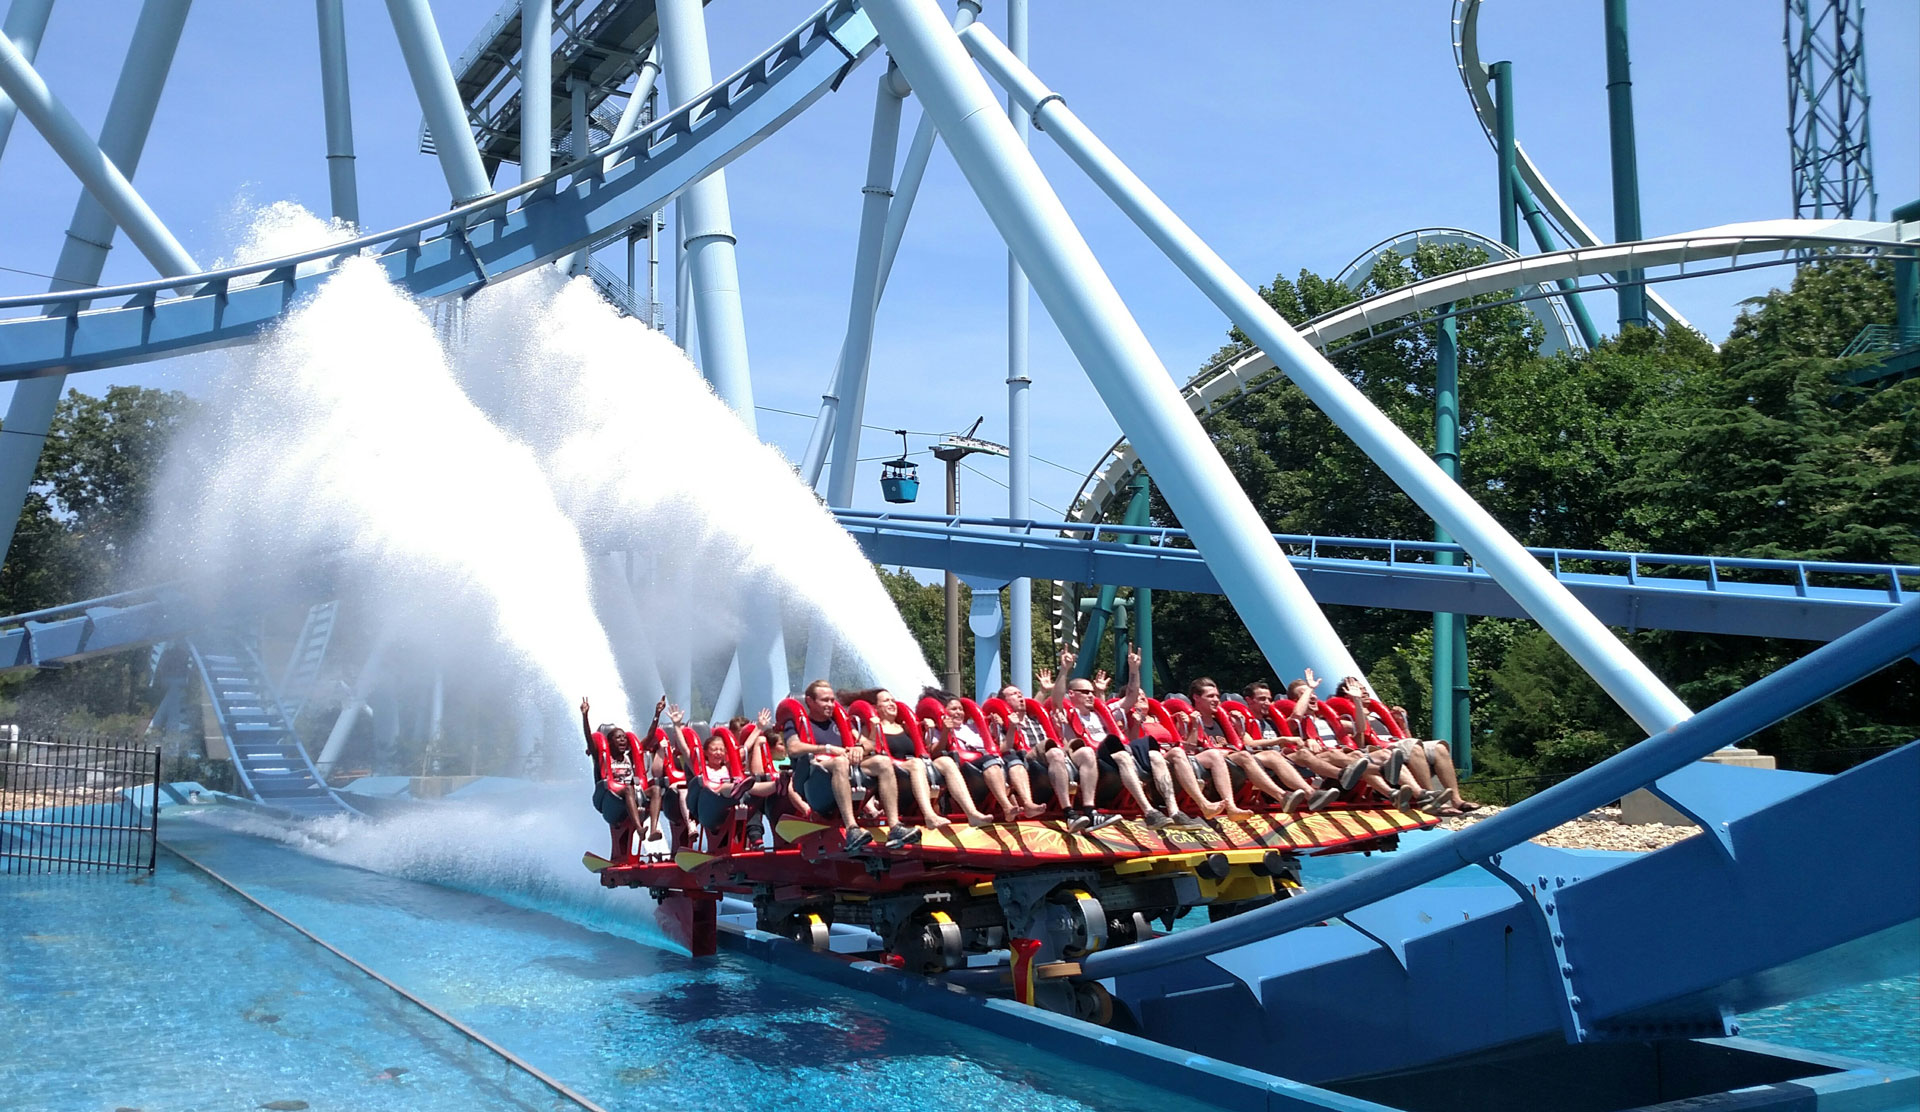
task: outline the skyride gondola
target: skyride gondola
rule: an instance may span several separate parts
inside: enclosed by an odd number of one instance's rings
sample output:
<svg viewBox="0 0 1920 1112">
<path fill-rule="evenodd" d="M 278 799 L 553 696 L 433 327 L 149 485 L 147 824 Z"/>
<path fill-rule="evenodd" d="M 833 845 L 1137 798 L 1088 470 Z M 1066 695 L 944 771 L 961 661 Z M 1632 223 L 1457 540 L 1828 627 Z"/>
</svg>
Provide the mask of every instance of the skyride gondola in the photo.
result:
<svg viewBox="0 0 1920 1112">
<path fill-rule="evenodd" d="M 887 849 L 882 819 L 862 817 L 875 841 L 845 853 L 846 827 L 811 814 L 779 818 L 769 848 L 750 847 L 742 817 L 717 836 L 695 831 L 669 853 L 641 853 L 615 862 L 588 852 L 582 861 L 605 887 L 647 888 L 663 930 L 698 958 L 717 952 L 721 898 L 751 901 L 757 928 L 824 952 L 839 951 L 848 935 L 831 933 L 835 923 L 865 928 L 878 940 L 875 951 L 847 955 L 1010 995 L 1017 1001 L 1104 1024 L 1112 1017 L 1111 999 L 1099 983 L 1073 980 L 1085 955 L 1153 937 L 1197 907 L 1218 919 L 1286 897 L 1298 886 L 1303 856 L 1393 850 L 1401 832 L 1432 827 L 1438 818 L 1386 804 L 1341 802 L 1315 814 L 1269 810 L 1243 788 L 1238 803 L 1252 815 L 1159 829 L 1149 825 L 1120 792 L 1121 821 L 1089 832 L 1075 832 L 1062 814 L 975 827 L 961 820 L 939 830 L 921 826 L 914 844 Z M 963 698 L 966 716 L 994 754 L 1018 758 L 1026 752 L 1017 729 L 994 730 L 1010 720 L 1007 705 L 995 697 L 981 705 Z M 870 706 L 836 708 L 841 737 L 851 747 L 858 736 L 851 719 L 872 720 Z M 746 774 L 738 741 L 723 725 L 711 733 L 726 745 L 728 770 L 736 780 Z M 777 728 L 804 727 L 803 704 L 789 697 L 775 711 Z M 1172 737 L 1174 723 L 1164 705 L 1148 699 L 1151 719 Z M 1274 729 L 1290 736 L 1292 727 L 1276 705 L 1267 711 Z M 902 718 L 919 752 L 926 752 L 915 715 Z M 670 746 L 662 746 L 668 779 L 682 778 Z M 1052 741 L 1060 740 L 1049 715 L 1034 716 Z M 700 754 L 699 739 L 683 725 L 688 754 Z M 1042 803 L 1051 796 L 1035 776 Z M 1102 783 L 1102 799 L 1118 788 Z M 1243 744 L 1236 731 L 1224 743 Z"/>
</svg>

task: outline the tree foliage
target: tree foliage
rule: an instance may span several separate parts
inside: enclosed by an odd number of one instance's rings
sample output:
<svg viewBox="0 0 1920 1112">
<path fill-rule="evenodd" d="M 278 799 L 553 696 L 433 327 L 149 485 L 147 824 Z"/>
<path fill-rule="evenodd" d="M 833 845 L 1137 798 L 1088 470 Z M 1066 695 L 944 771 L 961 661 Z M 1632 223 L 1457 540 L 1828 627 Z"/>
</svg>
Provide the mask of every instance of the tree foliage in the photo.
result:
<svg viewBox="0 0 1920 1112">
<path fill-rule="evenodd" d="M 1863 325 L 1893 318 L 1890 269 L 1880 264 L 1828 260 L 1801 267 L 1791 287 L 1751 301 L 1718 352 L 1693 332 L 1631 329 L 1590 351 L 1541 356 L 1541 325 L 1519 306 L 1494 306 L 1460 317 L 1461 483 L 1495 518 L 1528 545 L 1920 564 L 1920 381 L 1869 387 L 1848 386 L 1845 374 L 1866 360 L 1836 357 Z M 1263 518 L 1275 532 L 1416 539 L 1431 538 L 1431 522 L 1290 383 L 1276 382 L 1212 411 L 1205 426 Z M 1530 622 L 1474 618 L 1469 635 L 1478 764 L 1492 772 L 1570 772 L 1631 744 L 1641 734 L 1553 641 Z M 1908 662 L 1772 729 L 1755 743 L 1804 767 L 1818 766 L 1822 753 L 1909 739 L 1920 713 L 1920 670 Z M 1655 631 L 1621 634 L 1692 707 L 1707 706 L 1813 649 L 1813 643 Z M 1329 354 L 1334 364 L 1416 442 L 1431 448 L 1436 328 L 1423 318 L 1369 342 L 1363 336 Z M 1175 687 L 1202 673 L 1234 686 L 1268 674 L 1269 667 L 1224 597 L 1163 594 L 1156 613 L 1157 650 Z M 1432 639 L 1427 615 L 1333 606 L 1327 614 L 1384 697 L 1407 705 L 1416 722 L 1428 715 Z M 1296 324 L 1372 292 L 1485 261 L 1471 249 L 1423 247 L 1410 258 L 1385 257 L 1358 291 L 1305 271 L 1262 288 L 1268 304 Z M 1235 329 L 1222 356 L 1247 350 L 1247 338 Z M 1155 500 L 1155 521 L 1176 524 L 1165 503 Z"/>
</svg>

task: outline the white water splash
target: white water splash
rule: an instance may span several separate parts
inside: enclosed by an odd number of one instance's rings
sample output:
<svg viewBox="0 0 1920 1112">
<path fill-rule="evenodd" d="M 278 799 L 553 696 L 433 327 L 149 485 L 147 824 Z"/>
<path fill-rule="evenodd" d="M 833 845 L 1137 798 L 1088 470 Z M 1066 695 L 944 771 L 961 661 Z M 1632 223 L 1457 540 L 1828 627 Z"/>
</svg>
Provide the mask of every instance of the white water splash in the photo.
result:
<svg viewBox="0 0 1920 1112">
<path fill-rule="evenodd" d="M 604 633 L 593 611 L 586 558 L 573 523 L 559 511 L 531 452 L 494 427 L 457 386 L 431 324 L 370 259 L 352 259 L 264 342 L 237 357 L 208 426 L 163 478 L 159 503 L 168 506 L 166 548 L 190 552 L 186 565 L 221 584 L 286 582 L 292 570 L 330 564 L 336 585 L 397 625 L 413 643 L 460 660 L 505 649 L 531 681 L 528 695 L 560 708 L 583 692 L 595 692 L 609 710 L 626 708 L 624 691 Z M 288 250 L 288 235 L 276 233 L 270 251 Z"/>
<path fill-rule="evenodd" d="M 585 277 L 569 281 L 549 268 L 484 291 L 469 302 L 455 357 L 468 391 L 483 407 L 537 450 L 560 504 L 590 541 L 629 551 L 651 572 L 633 591 L 648 630 L 648 655 L 662 661 L 734 640 L 755 624 L 786 620 L 790 643 L 825 634 L 838 645 L 833 677 L 842 684 L 878 683 L 913 691 L 934 678 L 871 565 L 777 450 L 763 443 L 718 399 L 685 354 L 661 334 L 615 313 Z"/>
</svg>

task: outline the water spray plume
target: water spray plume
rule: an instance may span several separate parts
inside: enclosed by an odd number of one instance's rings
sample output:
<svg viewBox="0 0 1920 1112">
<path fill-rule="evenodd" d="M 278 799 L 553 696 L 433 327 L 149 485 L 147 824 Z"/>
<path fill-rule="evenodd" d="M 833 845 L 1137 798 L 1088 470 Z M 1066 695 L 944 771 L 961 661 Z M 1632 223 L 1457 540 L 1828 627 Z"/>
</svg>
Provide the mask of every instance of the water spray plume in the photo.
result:
<svg viewBox="0 0 1920 1112">
<path fill-rule="evenodd" d="M 754 624 L 790 620 L 792 635 L 831 636 L 837 648 L 832 678 L 839 684 L 879 683 L 910 692 L 933 680 L 919 649 L 869 563 L 777 450 L 759 441 L 717 397 L 682 351 L 659 333 L 616 313 L 584 277 L 570 281 L 547 269 L 489 289 L 469 301 L 455 356 L 468 390 L 497 420 L 534 446 L 559 502 L 591 546 L 628 550 L 650 574 L 633 588 L 656 661 L 736 640 Z"/>
<path fill-rule="evenodd" d="M 374 609 L 441 660 L 477 667 L 506 651 L 536 697 L 557 710 L 587 691 L 609 712 L 630 714 L 610 647 L 593 609 L 585 552 L 570 520 L 558 509 L 532 454 L 488 421 L 456 384 L 431 324 L 371 260 L 354 259 L 263 343 L 236 358 L 218 404 L 194 450 L 179 452 L 162 489 L 164 503 L 191 508 L 177 516 L 169 547 L 189 553 L 189 565 L 226 589 L 241 581 L 286 586 L 299 569 L 329 563 L 338 589 Z M 288 235 L 272 234 L 272 250 L 289 250 Z"/>
</svg>

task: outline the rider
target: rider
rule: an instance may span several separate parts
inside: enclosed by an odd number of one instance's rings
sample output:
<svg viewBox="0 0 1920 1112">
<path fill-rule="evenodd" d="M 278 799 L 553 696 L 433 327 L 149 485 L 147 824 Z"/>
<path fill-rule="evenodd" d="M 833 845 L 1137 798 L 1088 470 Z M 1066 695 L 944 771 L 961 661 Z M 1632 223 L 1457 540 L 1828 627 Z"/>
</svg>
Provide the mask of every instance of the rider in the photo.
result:
<svg viewBox="0 0 1920 1112">
<path fill-rule="evenodd" d="M 612 839 L 611 860 L 619 864 L 632 858 L 632 836 L 641 829 L 635 786 L 634 756 L 630 734 L 608 723 L 596 731 L 590 724 L 590 701 L 583 696 L 580 708 L 588 754 L 593 758 L 595 783 L 593 801 L 595 809 L 609 825 Z"/>
<path fill-rule="evenodd" d="M 1010 751 L 1011 735 L 1017 733 L 1026 751 L 1025 762 L 1030 785 L 1035 777 L 1044 776 L 1053 791 L 1053 800 L 1067 816 L 1069 828 L 1081 833 L 1102 828 L 1120 820 L 1118 813 L 1097 810 L 1094 806 L 1099 772 L 1095 750 L 1087 747 L 1073 748 L 1054 740 L 1039 716 L 1044 711 L 1039 701 L 1029 700 L 1017 685 L 1008 684 L 998 694 L 1007 708 L 1007 737 L 1002 738 L 1002 753 Z M 1050 692 L 1054 686 L 1052 672 L 1041 668 L 1037 676 L 1042 692 Z M 1077 784 L 1079 803 L 1075 805 L 1073 790 Z"/>
<path fill-rule="evenodd" d="M 1298 769 L 1280 753 L 1270 748 L 1227 749 L 1229 760 L 1243 772 L 1254 788 L 1279 802 L 1284 811 L 1297 811 L 1303 807 L 1312 811 L 1321 810 L 1338 798 L 1338 792 L 1331 790 L 1314 792 Z M 1202 677 L 1190 683 L 1189 692 L 1200 726 L 1211 737 L 1227 742 L 1229 726 L 1225 724 L 1221 693 L 1216 682 L 1210 678 Z"/>
<path fill-rule="evenodd" d="M 1290 719 L 1295 733 L 1288 735 L 1271 722 L 1275 702 L 1271 686 L 1264 681 L 1256 681 L 1243 689 L 1243 696 L 1252 716 L 1244 731 L 1244 740 L 1249 747 L 1277 748 L 1295 765 L 1320 777 L 1323 785 L 1337 784 L 1341 792 L 1350 791 L 1359 785 L 1371 766 L 1361 754 L 1339 747 L 1322 745 L 1312 724 L 1297 718 Z"/>
<path fill-rule="evenodd" d="M 1014 822 L 1023 817 L 1034 818 L 1045 813 L 1046 808 L 1036 803 L 1032 796 L 1030 776 L 1024 761 L 1008 761 L 1004 755 L 991 749 L 987 740 L 968 723 L 966 707 L 959 696 L 942 691 L 932 693 L 941 705 L 941 717 L 930 737 L 938 737 L 942 754 L 936 758 L 936 766 L 941 767 L 947 788 L 969 813 L 969 821 L 975 825 L 991 825 L 991 818 L 984 824 L 973 819 L 972 791 L 964 772 L 970 770 L 982 779 L 1007 822 Z"/>
<path fill-rule="evenodd" d="M 845 701 L 852 703 L 864 702 L 873 708 L 873 718 L 865 724 L 869 742 L 875 754 L 884 754 L 891 759 L 896 779 L 904 779 L 927 828 L 938 830 L 950 826 L 951 822 L 934 807 L 931 800 L 931 790 L 934 785 L 929 761 L 910 732 L 911 725 L 902 706 L 886 688 L 876 688 L 857 693 Z"/>
<path fill-rule="evenodd" d="M 1393 747 L 1365 747 L 1363 735 L 1355 735 L 1344 728 L 1336 728 L 1321 711 L 1315 689 L 1321 681 L 1314 676 L 1312 669 L 1307 669 L 1303 678 L 1289 682 L 1289 694 L 1294 704 L 1288 712 L 1303 738 L 1322 746 L 1327 752 L 1354 754 L 1341 760 L 1366 760 L 1370 766 L 1363 778 L 1365 784 L 1378 794 L 1402 808 L 1412 803 L 1418 793 L 1416 783 L 1404 768 L 1405 752 Z"/>
<path fill-rule="evenodd" d="M 794 762 L 795 785 L 811 810 L 822 816 L 837 816 L 848 831 L 842 850 L 850 854 L 873 842 L 872 835 L 860 826 L 851 796 L 855 782 L 875 790 L 889 825 L 887 847 L 898 848 L 920 841 L 921 831 L 900 823 L 897 784 L 890 756 L 868 751 L 854 738 L 841 736 L 835 714 L 837 706 L 833 686 L 822 678 L 808 684 L 803 694 L 804 722 L 787 722 L 785 733 L 786 747 Z"/>
<path fill-rule="evenodd" d="M 1147 738 L 1129 739 L 1118 725 L 1142 699 L 1139 652 L 1130 653 L 1130 679 L 1120 699 L 1104 714 L 1095 681 L 1071 675 L 1074 658 L 1071 653 L 1061 653 L 1061 673 L 1068 675 L 1065 703 L 1059 715 L 1062 733 L 1071 730 L 1082 744 L 1095 750 L 1100 769 L 1116 771 L 1125 789 L 1141 807 L 1144 821 L 1155 830 L 1173 825 L 1192 825 L 1196 821 L 1179 811 L 1169 768 L 1160 747 Z M 1143 777 L 1150 778 L 1173 814 L 1157 809 L 1143 784 Z M 1096 679 L 1105 681 L 1104 671 Z M 1110 716 L 1117 709 L 1119 717 Z"/>
</svg>

